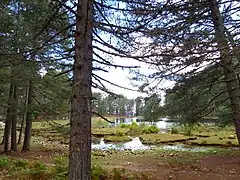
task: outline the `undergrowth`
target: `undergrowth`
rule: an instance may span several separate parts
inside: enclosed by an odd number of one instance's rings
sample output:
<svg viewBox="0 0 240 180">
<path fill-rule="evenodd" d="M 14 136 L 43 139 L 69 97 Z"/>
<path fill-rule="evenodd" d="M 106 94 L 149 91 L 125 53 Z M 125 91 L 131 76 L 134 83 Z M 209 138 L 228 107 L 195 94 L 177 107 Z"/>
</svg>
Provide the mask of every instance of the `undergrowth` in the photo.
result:
<svg viewBox="0 0 240 180">
<path fill-rule="evenodd" d="M 20 158 L 16 159 L 10 158 L 6 156 L 2 156 L 4 157 L 0 157 L 0 169 L 5 170 L 5 174 L 8 178 L 7 179 L 38 180 L 64 180 L 68 179 L 68 157 L 59 157 L 55 158 L 54 162 L 54 166 L 48 166 L 42 162 L 36 161 L 28 161 Z M 109 171 L 105 169 L 101 166 L 93 164 L 91 170 L 92 174 L 91 175 L 91 179 L 94 180 L 136 180 L 134 179 L 148 180 L 149 176 L 146 174 L 130 174 L 125 171 L 125 169 L 118 169 L 114 168 L 113 170 Z"/>
</svg>

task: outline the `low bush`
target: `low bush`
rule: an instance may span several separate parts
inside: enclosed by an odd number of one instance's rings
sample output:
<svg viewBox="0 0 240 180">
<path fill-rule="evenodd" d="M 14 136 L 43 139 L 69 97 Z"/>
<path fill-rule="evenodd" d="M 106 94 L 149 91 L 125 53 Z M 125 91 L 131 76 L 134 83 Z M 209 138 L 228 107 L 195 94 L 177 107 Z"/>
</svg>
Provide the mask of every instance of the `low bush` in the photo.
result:
<svg viewBox="0 0 240 180">
<path fill-rule="evenodd" d="M 112 175 L 114 180 L 119 180 L 126 179 L 125 173 L 125 169 L 120 169 L 114 168 L 112 171 Z"/>
<path fill-rule="evenodd" d="M 62 177 L 63 176 L 65 177 L 68 173 L 68 157 L 60 156 L 56 158 L 55 159 L 54 161 L 55 165 L 55 172 L 58 176 Z"/>
<path fill-rule="evenodd" d="M 132 122 L 130 126 L 129 127 L 131 130 L 139 128 L 138 124 L 136 122 Z"/>
<path fill-rule="evenodd" d="M 193 125 L 185 124 L 183 127 L 183 134 L 186 136 L 192 136 L 193 135 L 192 131 L 194 130 L 194 126 Z"/>
<path fill-rule="evenodd" d="M 24 169 L 28 168 L 29 164 L 28 161 L 27 161 L 23 159 L 17 159 L 14 163 L 14 167 L 17 169 Z"/>
<path fill-rule="evenodd" d="M 93 164 L 91 171 L 92 169 L 91 179 L 94 180 L 107 180 L 107 171 L 100 166 L 94 164 L 94 166 Z"/>
<path fill-rule="evenodd" d="M 176 127 L 172 127 L 170 131 L 171 134 L 178 134 L 179 132 L 178 128 Z"/>
<path fill-rule="evenodd" d="M 40 162 L 36 161 L 38 162 L 35 162 L 30 166 L 28 170 L 27 169 L 28 174 L 30 174 L 35 177 L 36 176 L 43 174 L 47 169 L 47 167 L 44 163 Z"/>
<path fill-rule="evenodd" d="M 133 122 L 129 127 L 130 131 L 129 129 L 128 135 L 132 136 L 141 135 L 142 134 L 142 130 L 138 125 L 136 122 Z"/>
<path fill-rule="evenodd" d="M 142 129 L 142 133 L 144 134 L 148 134 L 157 133 L 159 132 L 159 128 L 158 130 L 157 126 L 152 125 L 152 126 L 145 127 Z"/>
<path fill-rule="evenodd" d="M 129 128 L 131 126 L 128 124 L 122 123 L 118 126 L 120 126 L 120 128 Z"/>
<path fill-rule="evenodd" d="M 2 157 L 0 157 L 0 169 L 3 168 L 7 167 L 9 164 L 8 158 L 4 156 Z"/>
<path fill-rule="evenodd" d="M 119 128 L 116 132 L 117 137 L 118 136 L 122 136 L 126 135 L 126 133 L 120 129 Z"/>
</svg>

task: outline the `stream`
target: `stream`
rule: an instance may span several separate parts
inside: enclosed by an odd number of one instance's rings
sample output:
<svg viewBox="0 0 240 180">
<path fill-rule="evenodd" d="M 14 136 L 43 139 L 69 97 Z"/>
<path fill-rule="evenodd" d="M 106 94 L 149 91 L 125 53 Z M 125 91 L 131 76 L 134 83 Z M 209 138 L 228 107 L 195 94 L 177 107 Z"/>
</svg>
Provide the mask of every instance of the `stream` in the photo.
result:
<svg viewBox="0 0 240 180">
<path fill-rule="evenodd" d="M 165 150 L 184 151 L 199 152 L 210 151 L 214 151 L 215 148 L 210 147 L 206 147 L 188 146 L 183 144 L 167 145 L 158 145 L 156 146 L 144 145 L 141 141 L 139 137 L 134 137 L 131 141 L 124 143 L 105 143 L 103 138 L 102 137 L 99 143 L 99 139 L 92 144 L 92 149 L 99 150 L 125 150 L 138 151 L 142 151 L 152 149 L 161 149 Z M 116 126 L 123 123 L 126 124 L 130 124 L 134 122 L 138 124 L 143 123 L 151 125 L 155 125 L 159 128 L 161 133 L 164 133 L 170 130 L 174 125 L 179 124 L 179 120 L 172 120 L 165 118 L 158 119 L 160 120 L 156 122 L 148 122 L 143 119 L 137 118 L 116 118 L 114 123 L 111 125 Z M 206 123 L 211 123 L 211 121 L 206 121 Z"/>
<path fill-rule="evenodd" d="M 143 151 L 153 149 L 160 149 L 167 150 L 182 151 L 199 152 L 212 151 L 210 150 L 214 151 L 215 147 L 214 149 L 210 147 L 203 147 L 187 146 L 182 144 L 170 145 L 165 145 L 151 146 L 142 144 L 142 143 L 139 137 L 136 137 L 131 140 L 131 141 L 124 143 L 105 143 L 102 137 L 99 143 L 92 144 L 92 149 L 95 150 L 124 150 L 139 151 Z"/>
</svg>

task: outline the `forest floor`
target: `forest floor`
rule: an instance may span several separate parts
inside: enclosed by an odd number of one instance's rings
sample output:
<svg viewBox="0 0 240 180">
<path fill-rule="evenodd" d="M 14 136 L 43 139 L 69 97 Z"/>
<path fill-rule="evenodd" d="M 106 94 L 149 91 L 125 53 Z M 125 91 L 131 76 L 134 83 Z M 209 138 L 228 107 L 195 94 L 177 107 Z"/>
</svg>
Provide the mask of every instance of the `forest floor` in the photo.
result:
<svg viewBox="0 0 240 180">
<path fill-rule="evenodd" d="M 140 136 L 146 144 L 172 144 L 174 141 L 193 145 L 208 146 L 214 145 L 216 149 L 212 149 L 204 152 L 184 151 L 180 151 L 157 149 L 149 150 L 141 152 L 123 151 L 98 151 L 94 150 L 92 153 L 92 163 L 107 170 L 109 174 L 114 172 L 115 176 L 108 178 L 102 180 L 152 180 L 240 180 L 240 151 L 236 147 L 237 143 L 233 127 L 229 127 L 221 129 L 217 127 L 213 127 L 209 128 L 204 126 L 199 126 L 189 133 L 187 129 L 177 129 L 176 133 L 141 134 Z M 21 152 L 21 144 L 18 148 L 18 152 L 12 152 L 8 154 L 3 154 L 3 146 L 0 144 L 0 179 L 51 179 L 46 174 L 50 169 L 55 168 L 52 172 L 56 173 L 57 165 L 60 172 L 67 171 L 68 147 L 68 136 L 65 137 L 66 131 L 61 132 L 61 129 L 55 130 L 42 123 L 35 123 L 33 129 L 33 134 L 31 147 L 31 151 Z M 126 136 L 125 133 L 130 130 L 126 128 L 99 128 L 95 127 L 92 132 L 109 137 L 113 137 L 117 140 Z M 36 165 L 26 165 L 22 160 L 32 163 L 39 162 L 44 165 L 38 164 L 36 170 Z M 137 174 L 138 178 L 130 178 L 130 176 Z M 61 179 L 67 179 L 65 174 Z M 36 174 L 41 176 L 31 177 Z M 26 166 L 31 169 L 29 171 Z M 29 174 L 32 176 L 25 176 Z M 43 177 L 41 174 L 45 174 Z"/>
<path fill-rule="evenodd" d="M 240 180 L 240 151 L 236 150 L 229 150 L 223 149 L 222 151 L 208 152 L 201 153 L 193 152 L 180 152 L 174 151 L 152 150 L 141 152 L 133 152 L 129 151 L 125 152 L 119 152 L 115 151 L 111 152 L 93 151 L 92 156 L 92 163 L 100 166 L 110 171 L 115 168 L 120 169 L 118 170 L 124 169 L 123 173 L 142 175 L 139 179 L 148 180 Z M 34 162 L 35 161 L 41 162 L 48 166 L 54 166 L 54 162 L 57 157 L 64 157 L 67 159 L 67 149 L 46 147 L 34 146 L 31 151 L 23 152 L 20 151 L 11 153 L 7 155 L 8 158 L 17 159 L 21 158 L 25 160 Z M 0 173 L 0 179 L 7 179 L 7 176 L 3 174 L 2 178 Z M 12 178 L 9 175 L 9 179 L 18 179 L 16 176 Z M 0 151 L 2 151 L 4 147 L 0 146 Z M 6 156 L 1 153 L 0 157 Z M 18 178 L 23 180 L 24 178 Z"/>
</svg>

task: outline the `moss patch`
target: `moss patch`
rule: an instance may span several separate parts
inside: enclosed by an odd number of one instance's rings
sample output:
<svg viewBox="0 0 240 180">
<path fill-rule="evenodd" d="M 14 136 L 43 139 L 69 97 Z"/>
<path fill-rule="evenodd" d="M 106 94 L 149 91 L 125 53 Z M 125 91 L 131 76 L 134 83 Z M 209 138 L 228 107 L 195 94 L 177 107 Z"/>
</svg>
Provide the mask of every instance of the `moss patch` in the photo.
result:
<svg viewBox="0 0 240 180">
<path fill-rule="evenodd" d="M 109 135 L 117 135 L 121 134 L 122 135 L 126 135 L 129 131 L 129 129 L 127 128 L 93 128 L 92 130 L 92 134 L 97 136 L 101 136 L 102 134 L 102 136 Z"/>
<path fill-rule="evenodd" d="M 169 143 L 178 142 L 182 142 L 190 140 L 196 139 L 196 137 L 190 136 L 185 136 L 181 134 L 174 134 L 167 133 L 163 134 L 144 134 L 139 137 L 141 138 L 143 143 L 146 144 L 154 144 Z"/>
<path fill-rule="evenodd" d="M 124 142 L 131 141 L 131 139 L 127 136 L 108 136 L 104 137 L 104 140 L 107 142 Z"/>
<path fill-rule="evenodd" d="M 204 137 L 206 138 L 201 137 L 194 140 L 192 140 L 188 141 L 188 144 L 196 145 L 207 146 L 231 146 L 229 147 L 234 146 L 238 146 L 238 142 L 237 139 L 222 138 L 221 136 L 213 136 L 209 137 Z"/>
</svg>

